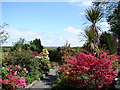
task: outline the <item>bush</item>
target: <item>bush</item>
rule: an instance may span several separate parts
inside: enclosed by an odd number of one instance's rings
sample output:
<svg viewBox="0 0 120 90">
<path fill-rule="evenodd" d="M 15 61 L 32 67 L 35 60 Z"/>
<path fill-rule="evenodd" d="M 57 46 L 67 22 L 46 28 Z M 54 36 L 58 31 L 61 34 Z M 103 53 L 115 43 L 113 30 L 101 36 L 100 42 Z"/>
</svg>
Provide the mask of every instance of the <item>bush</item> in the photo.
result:
<svg viewBox="0 0 120 90">
<path fill-rule="evenodd" d="M 40 59 L 41 63 L 40 67 L 41 65 L 41 70 L 42 70 L 46 73 L 49 71 L 50 67 L 50 63 L 49 58 L 50 60 L 49 55 L 49 53 L 47 49 L 43 49 L 42 51 L 37 58 L 41 59 L 41 61 Z"/>
<path fill-rule="evenodd" d="M 100 39 L 100 47 L 106 50 L 108 50 L 112 53 L 115 53 L 116 51 L 115 44 L 113 38 L 113 36 L 109 33 L 105 32 L 101 34 Z"/>
<path fill-rule="evenodd" d="M 41 43 L 40 39 L 36 39 L 38 38 L 34 39 L 36 40 L 30 41 L 30 48 L 32 51 L 36 51 L 40 53 L 42 51 L 43 47 L 41 44 Z"/>
<path fill-rule="evenodd" d="M 25 75 L 26 83 L 29 84 L 36 80 L 39 80 L 43 73 L 47 73 L 48 72 L 50 67 L 49 66 L 49 59 L 48 54 L 44 48 L 43 52 L 40 53 L 39 56 L 35 56 L 39 54 L 38 53 L 29 51 L 23 51 L 25 50 L 21 51 L 17 51 L 11 52 L 9 56 L 5 56 L 5 58 L 3 60 L 4 63 L 2 63 L 4 67 L 6 64 L 7 66 L 10 65 L 18 65 L 27 69 L 29 73 L 28 74 L 26 77 Z"/>
<path fill-rule="evenodd" d="M 71 58 L 70 57 L 72 54 L 72 48 L 69 46 L 71 45 L 66 43 L 66 45 L 61 47 L 57 47 L 59 48 L 57 50 L 60 56 L 60 61 L 61 59 L 60 64 L 61 64 L 65 63 L 65 59 Z"/>
<path fill-rule="evenodd" d="M 49 53 L 50 61 L 52 62 L 56 62 L 60 64 L 61 63 L 63 62 L 61 62 L 62 60 L 63 59 L 68 56 L 68 57 L 72 55 L 72 56 L 78 53 L 79 52 L 81 51 L 79 50 L 83 50 L 79 47 L 69 48 L 71 47 L 67 45 L 67 46 L 58 47 L 57 49 L 54 48 L 50 48 L 48 49 Z"/>
<path fill-rule="evenodd" d="M 13 48 L 12 46 L 11 51 L 18 51 L 19 49 L 24 50 L 28 50 L 35 51 L 39 53 L 42 51 L 43 47 L 41 44 L 41 43 L 40 39 L 38 39 L 36 38 L 35 40 L 31 41 L 28 43 L 26 43 L 25 39 L 21 38 L 20 39 L 20 40 L 14 43 Z"/>
<path fill-rule="evenodd" d="M 67 64 L 64 65 L 59 68 L 58 73 L 60 76 L 58 77 L 63 77 L 62 81 L 64 80 L 65 83 L 71 84 L 75 86 L 77 87 L 75 88 L 86 88 L 91 89 L 89 88 L 96 89 L 104 87 L 109 87 L 109 86 L 114 80 L 114 79 L 118 74 L 118 72 L 116 70 L 118 64 L 118 60 L 117 56 L 113 55 L 109 55 L 105 52 L 103 52 L 103 53 L 99 55 L 101 56 L 98 58 L 96 57 L 91 54 L 80 53 L 76 55 L 71 57 L 71 58 L 66 60 Z M 61 82 L 58 83 L 59 86 L 59 83 L 63 83 Z"/>
<path fill-rule="evenodd" d="M 59 51 L 52 49 L 54 50 L 49 49 L 48 52 L 49 50 L 49 55 L 51 63 L 52 62 L 58 62 L 58 64 L 61 60 L 61 55 L 57 52 Z"/>
<path fill-rule="evenodd" d="M 26 81 L 24 77 L 24 75 L 25 77 L 27 73 L 28 75 L 28 70 L 27 72 L 26 68 L 21 68 L 20 66 L 16 65 L 14 66 L 10 65 L 10 66 L 2 68 L 2 89 L 9 90 L 11 90 L 19 88 L 24 88 L 26 85 Z"/>
</svg>

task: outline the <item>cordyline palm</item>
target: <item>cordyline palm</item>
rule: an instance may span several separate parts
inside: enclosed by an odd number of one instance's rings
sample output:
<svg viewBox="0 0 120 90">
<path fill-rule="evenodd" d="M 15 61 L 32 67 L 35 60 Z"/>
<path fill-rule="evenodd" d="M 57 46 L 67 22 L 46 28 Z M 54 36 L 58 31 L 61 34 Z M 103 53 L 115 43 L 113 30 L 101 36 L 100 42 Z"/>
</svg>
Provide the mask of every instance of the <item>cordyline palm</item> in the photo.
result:
<svg viewBox="0 0 120 90">
<path fill-rule="evenodd" d="M 88 41 L 87 39 L 87 44 L 89 45 L 87 45 L 89 49 L 93 52 L 93 51 L 97 52 L 98 47 L 99 37 L 98 30 L 100 30 L 100 28 L 96 26 L 97 22 L 99 22 L 101 19 L 103 15 L 100 10 L 101 9 L 96 8 L 92 7 L 94 8 L 90 8 L 86 10 L 86 18 L 91 24 L 87 29 L 86 27 L 85 33 L 87 37 Z"/>
</svg>

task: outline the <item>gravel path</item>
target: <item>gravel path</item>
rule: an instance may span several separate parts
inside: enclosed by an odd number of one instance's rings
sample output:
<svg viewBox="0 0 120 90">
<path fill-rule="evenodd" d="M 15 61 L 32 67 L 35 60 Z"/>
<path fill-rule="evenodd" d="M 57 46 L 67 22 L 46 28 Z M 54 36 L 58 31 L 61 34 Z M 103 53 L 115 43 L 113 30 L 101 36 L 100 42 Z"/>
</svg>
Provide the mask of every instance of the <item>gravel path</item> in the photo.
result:
<svg viewBox="0 0 120 90">
<path fill-rule="evenodd" d="M 48 76 L 44 77 L 43 79 L 38 81 L 32 86 L 30 90 L 32 90 L 32 88 L 36 90 L 36 89 L 40 90 L 38 89 L 43 90 L 50 90 L 52 85 L 54 84 L 57 78 L 56 72 L 58 69 L 58 67 L 54 67 L 52 70 L 51 68 L 49 73 Z"/>
</svg>

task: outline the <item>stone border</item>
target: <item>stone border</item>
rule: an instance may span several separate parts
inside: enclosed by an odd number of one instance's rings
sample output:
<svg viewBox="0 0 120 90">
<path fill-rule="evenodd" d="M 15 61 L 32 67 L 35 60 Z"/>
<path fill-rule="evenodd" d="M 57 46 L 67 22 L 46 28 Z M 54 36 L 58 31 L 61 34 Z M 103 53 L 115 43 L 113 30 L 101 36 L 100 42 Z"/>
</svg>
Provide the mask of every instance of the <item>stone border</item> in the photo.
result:
<svg viewBox="0 0 120 90">
<path fill-rule="evenodd" d="M 25 88 L 29 88 L 33 86 L 33 83 L 34 85 L 37 81 L 38 80 L 35 81 L 32 83 L 26 86 Z"/>
</svg>

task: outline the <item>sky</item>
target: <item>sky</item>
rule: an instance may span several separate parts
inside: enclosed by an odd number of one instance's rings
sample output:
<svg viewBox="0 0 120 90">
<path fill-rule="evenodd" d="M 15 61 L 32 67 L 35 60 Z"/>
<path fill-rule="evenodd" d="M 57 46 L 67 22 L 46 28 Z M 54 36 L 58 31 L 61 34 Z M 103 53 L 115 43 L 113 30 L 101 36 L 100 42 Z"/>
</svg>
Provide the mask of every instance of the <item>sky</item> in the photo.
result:
<svg viewBox="0 0 120 90">
<path fill-rule="evenodd" d="M 8 33 L 9 33 L 10 36 L 6 43 L 2 44 L 5 46 L 10 46 L 14 44 L 12 43 L 19 41 L 20 38 L 24 38 L 26 41 L 30 41 L 35 39 L 36 38 L 40 38 L 41 42 L 43 46 L 61 46 L 65 45 L 66 41 L 73 47 L 80 46 L 82 46 L 85 42 L 85 38 L 79 35 L 82 35 L 80 34 L 85 32 L 84 31 L 87 25 L 87 21 L 88 22 L 85 17 L 85 10 L 91 6 L 92 5 L 92 1 L 90 0 L 88 0 L 84 2 L 83 1 L 79 2 L 74 2 L 72 0 L 65 2 L 2 2 L 2 23 L 6 23 L 10 25 L 6 26 L 4 30 Z M 99 25 L 102 27 L 103 31 L 108 30 L 109 24 L 108 26 L 107 22 L 103 21 L 98 24 Z"/>
</svg>

